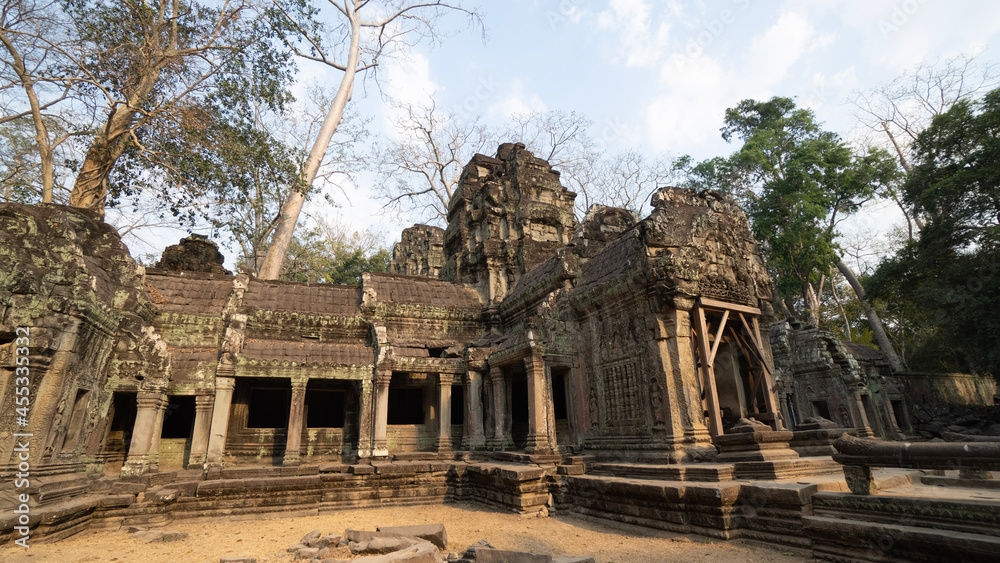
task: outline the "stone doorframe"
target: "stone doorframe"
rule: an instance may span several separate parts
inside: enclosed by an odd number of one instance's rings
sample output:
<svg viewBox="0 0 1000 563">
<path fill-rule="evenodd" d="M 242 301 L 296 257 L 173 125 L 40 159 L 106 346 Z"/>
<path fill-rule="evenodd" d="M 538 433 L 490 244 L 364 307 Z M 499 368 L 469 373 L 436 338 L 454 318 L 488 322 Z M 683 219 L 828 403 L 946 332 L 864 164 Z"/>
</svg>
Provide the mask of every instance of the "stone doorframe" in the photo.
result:
<svg viewBox="0 0 1000 563">
<path fill-rule="evenodd" d="M 764 402 L 761 406 L 771 419 L 767 421 L 775 431 L 781 429 L 781 416 L 776 405 L 773 390 L 773 372 L 761 336 L 758 318 L 762 313 L 758 308 L 700 297 L 695 304 L 692 315 L 707 411 L 709 420 L 709 430 L 712 438 L 724 434 L 714 371 L 714 362 L 720 344 L 727 328 L 734 341 L 751 364 L 750 369 L 751 388 L 748 397 L 748 407 L 757 402 L 758 391 L 763 387 Z M 709 314 L 713 317 L 721 316 L 714 334 L 710 332 Z M 729 323 L 732 317 L 738 318 L 740 323 Z M 713 340 L 709 342 L 709 336 L 713 336 Z"/>
</svg>

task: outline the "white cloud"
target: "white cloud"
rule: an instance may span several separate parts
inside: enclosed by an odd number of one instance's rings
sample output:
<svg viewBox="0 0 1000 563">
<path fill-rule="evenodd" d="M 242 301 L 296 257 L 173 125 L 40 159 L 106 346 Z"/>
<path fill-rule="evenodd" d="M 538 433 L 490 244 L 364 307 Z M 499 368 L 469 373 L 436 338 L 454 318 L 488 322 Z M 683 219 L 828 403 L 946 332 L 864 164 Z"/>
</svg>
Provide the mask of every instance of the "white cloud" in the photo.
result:
<svg viewBox="0 0 1000 563">
<path fill-rule="evenodd" d="M 815 30 L 805 14 L 797 12 L 787 12 L 782 14 L 774 25 L 752 40 L 746 58 L 748 65 L 747 70 L 756 84 L 763 86 L 772 86 L 784 79 L 793 65 L 809 50 L 811 40 L 815 35 Z"/>
<path fill-rule="evenodd" d="M 619 51 L 617 58 L 624 59 L 626 65 L 631 67 L 646 66 L 656 63 L 663 55 L 668 43 L 670 25 L 667 20 L 670 14 L 679 13 L 679 6 L 674 2 L 670 3 L 661 22 L 654 25 L 652 10 L 649 4 L 643 0 L 612 0 L 610 9 L 597 15 L 597 24 L 599 29 L 618 33 Z"/>
<path fill-rule="evenodd" d="M 511 84 L 510 89 L 504 97 L 488 107 L 487 114 L 492 121 L 505 121 L 515 114 L 524 114 L 537 111 L 542 112 L 547 110 L 546 105 L 538 95 L 533 93 L 526 93 L 522 81 L 516 80 Z"/>
</svg>

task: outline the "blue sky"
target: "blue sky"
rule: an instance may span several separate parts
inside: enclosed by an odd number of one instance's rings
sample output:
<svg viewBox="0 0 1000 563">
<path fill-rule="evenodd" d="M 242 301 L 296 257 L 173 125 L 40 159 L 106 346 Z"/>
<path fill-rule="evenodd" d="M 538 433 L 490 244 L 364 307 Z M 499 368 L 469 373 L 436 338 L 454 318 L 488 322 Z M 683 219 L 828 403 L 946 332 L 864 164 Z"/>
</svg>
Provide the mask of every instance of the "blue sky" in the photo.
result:
<svg viewBox="0 0 1000 563">
<path fill-rule="evenodd" d="M 1000 1 L 873 0 L 755 1 L 746 0 L 688 1 L 621 0 L 510 0 L 480 3 L 488 37 L 486 42 L 459 18 L 447 19 L 444 27 L 453 33 L 438 46 L 418 45 L 402 59 L 383 61 L 380 76 L 386 91 L 414 102 L 433 94 L 440 109 L 483 115 L 488 122 L 500 126 L 511 112 L 559 110 L 582 112 L 595 123 L 591 133 L 613 151 L 634 147 L 651 156 L 664 152 L 674 155 L 688 154 L 700 159 L 734 152 L 719 136 L 725 109 L 745 98 L 766 99 L 776 95 L 795 97 L 800 105 L 812 108 L 825 127 L 849 138 L 857 124 L 849 95 L 892 79 L 920 62 L 979 52 L 983 61 L 1000 62 Z M 309 202 L 306 211 L 361 228 L 371 227 L 384 231 L 387 244 L 398 240 L 400 230 L 417 218 L 378 215 L 379 203 L 366 199 L 372 179 L 361 175 L 339 209 Z M 388 111 L 375 90 L 358 88 L 353 102 L 357 111 L 372 117 L 372 134 L 388 133 Z M 893 221 L 891 210 L 874 211 L 860 220 L 885 226 Z M 319 77 L 335 89 L 340 76 L 320 70 Z M 307 68 L 303 76 L 318 76 Z"/>
</svg>

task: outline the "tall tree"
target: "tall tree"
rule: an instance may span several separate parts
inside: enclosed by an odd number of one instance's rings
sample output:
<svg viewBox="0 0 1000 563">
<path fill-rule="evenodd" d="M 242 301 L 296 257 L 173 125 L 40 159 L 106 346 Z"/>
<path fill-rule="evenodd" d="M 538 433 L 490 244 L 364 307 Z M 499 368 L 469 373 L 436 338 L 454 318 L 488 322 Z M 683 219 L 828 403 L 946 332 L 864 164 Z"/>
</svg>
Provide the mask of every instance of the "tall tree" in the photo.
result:
<svg viewBox="0 0 1000 563">
<path fill-rule="evenodd" d="M 911 145 L 934 118 L 946 112 L 957 102 L 964 99 L 974 99 L 1000 84 L 1000 65 L 983 60 L 981 55 L 967 55 L 963 54 L 943 61 L 924 61 L 895 78 L 864 91 L 857 91 L 852 94 L 852 101 L 856 108 L 855 114 L 860 123 L 882 142 L 875 143 L 897 156 L 901 170 L 908 175 L 912 170 L 910 159 Z M 924 219 L 906 205 L 895 184 L 888 195 L 899 207 L 907 220 L 909 237 L 913 239 L 913 232 L 923 228 Z"/>
<path fill-rule="evenodd" d="M 904 197 L 909 204 L 928 219 L 916 242 L 911 243 L 879 267 L 871 283 L 873 294 L 906 302 L 923 310 L 937 330 L 920 343 L 919 358 L 927 365 L 939 368 L 1000 374 L 1000 325 L 994 313 L 1000 305 L 1000 88 L 987 93 L 980 101 L 961 100 L 932 121 L 931 125 L 919 134 L 913 146 L 913 170 L 904 185 Z"/>
<path fill-rule="evenodd" d="M 848 266 L 838 258 L 836 240 L 840 223 L 896 177 L 894 161 L 886 152 L 876 149 L 858 156 L 835 134 L 821 129 L 810 110 L 798 108 L 790 98 L 775 97 L 768 101 L 742 100 L 738 106 L 727 110 L 722 135 L 725 140 L 742 139 L 743 146 L 726 161 L 714 160 L 696 167 L 695 181 L 737 179 L 737 193 L 747 203 L 753 232 L 765 249 L 783 307 L 794 312 L 798 298 L 806 316 L 818 325 L 823 289 L 832 265 L 850 274 Z M 880 338 L 879 344 L 896 370 L 902 368 L 888 338 Z M 723 184 L 717 187 L 732 192 L 732 187 Z M 882 327 L 876 316 L 871 322 Z"/>
<path fill-rule="evenodd" d="M 478 23 L 478 15 L 458 5 L 440 1 L 417 3 L 396 0 L 380 3 L 369 0 L 327 0 L 337 21 L 335 26 L 320 25 L 315 18 L 319 10 L 310 2 L 302 2 L 288 8 L 276 4 L 267 11 L 268 17 L 282 34 L 286 42 L 300 56 L 329 66 L 343 73 L 339 87 L 300 174 L 302 189 L 293 191 L 282 206 L 272 239 L 259 273 L 261 279 L 277 279 L 293 236 L 296 224 L 306 198 L 306 192 L 312 185 L 332 137 L 340 124 L 345 108 L 353 93 L 355 76 L 360 72 L 375 68 L 383 56 L 392 56 L 397 48 L 409 45 L 422 38 L 438 38 L 435 23 L 445 12 L 456 11 L 467 15 Z"/>
<path fill-rule="evenodd" d="M 8 170 L 6 181 L 20 181 L 16 184 L 27 189 L 26 176 L 37 177 L 41 188 L 42 203 L 52 202 L 55 187 L 56 151 L 71 135 L 58 110 L 70 97 L 83 78 L 81 69 L 73 67 L 70 54 L 76 47 L 75 37 L 64 14 L 53 0 L 1 0 L 0 5 L 0 98 L 3 102 L 0 112 L 0 125 L 6 126 L 3 133 L 4 163 Z M 19 149 L 22 123 L 31 123 L 33 151 Z M 37 167 L 31 155 L 32 151 L 37 159 Z"/>
<path fill-rule="evenodd" d="M 252 96 L 278 106 L 286 100 L 285 86 L 288 75 L 287 59 L 275 51 L 267 29 L 251 19 L 252 0 L 242 0 L 213 3 L 184 0 L 65 0 L 66 12 L 73 21 L 81 46 L 80 54 L 71 54 L 82 71 L 102 118 L 97 128 L 93 130 L 70 197 L 70 205 L 92 209 L 102 213 L 116 172 L 118 188 L 127 192 L 148 181 L 150 166 L 166 176 L 156 182 L 175 187 L 185 187 L 170 167 L 170 151 L 178 134 L 195 132 L 204 127 L 210 110 L 201 103 L 210 95 L 224 95 L 234 103 Z M 146 161 L 146 166 L 116 169 L 119 159 L 127 154 L 135 161 Z"/>
</svg>

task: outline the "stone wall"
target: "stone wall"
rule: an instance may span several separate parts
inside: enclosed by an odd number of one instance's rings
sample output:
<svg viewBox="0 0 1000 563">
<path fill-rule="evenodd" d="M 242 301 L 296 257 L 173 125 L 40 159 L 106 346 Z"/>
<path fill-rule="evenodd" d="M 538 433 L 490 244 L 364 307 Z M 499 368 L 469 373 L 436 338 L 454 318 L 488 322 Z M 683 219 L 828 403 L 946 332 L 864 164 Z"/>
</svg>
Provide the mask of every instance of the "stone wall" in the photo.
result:
<svg viewBox="0 0 1000 563">
<path fill-rule="evenodd" d="M 89 463 L 101 463 L 113 394 L 105 384 L 111 355 L 133 358 L 128 370 L 118 374 L 143 390 L 162 385 L 169 373 L 170 358 L 158 337 L 147 329 L 156 311 L 146 292 L 144 270 L 134 262 L 114 230 L 89 211 L 54 205 L 31 206 L 0 203 L 0 256 L 5 265 L 0 270 L 0 368 L 5 386 L 0 392 L 0 407 L 6 415 L 0 418 L 0 472 L 7 478 L 17 465 L 13 455 L 14 433 L 30 433 L 30 461 L 34 475 L 84 468 Z M 24 425 L 15 423 L 15 349 L 20 326 L 28 328 L 30 402 Z"/>
<path fill-rule="evenodd" d="M 444 228 L 419 224 L 403 230 L 401 234 L 401 239 L 393 249 L 393 257 L 390 267 L 390 273 L 434 278 L 438 278 L 441 270 L 445 263 L 444 248 Z"/>
</svg>

